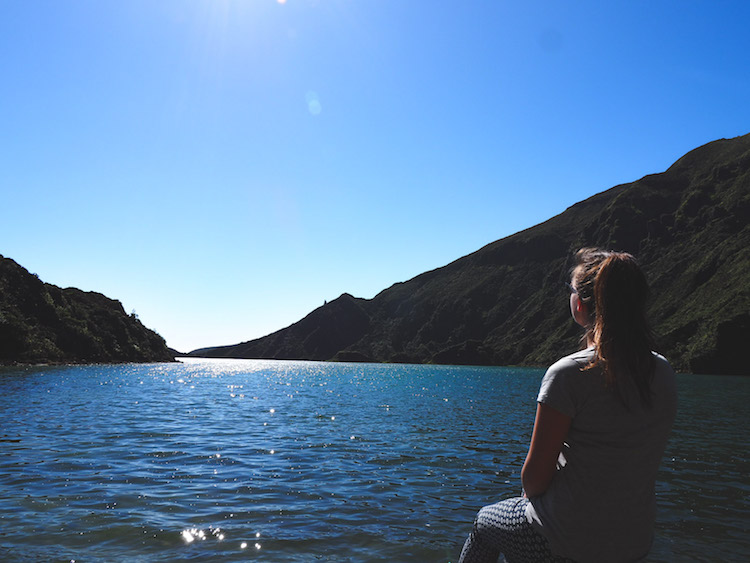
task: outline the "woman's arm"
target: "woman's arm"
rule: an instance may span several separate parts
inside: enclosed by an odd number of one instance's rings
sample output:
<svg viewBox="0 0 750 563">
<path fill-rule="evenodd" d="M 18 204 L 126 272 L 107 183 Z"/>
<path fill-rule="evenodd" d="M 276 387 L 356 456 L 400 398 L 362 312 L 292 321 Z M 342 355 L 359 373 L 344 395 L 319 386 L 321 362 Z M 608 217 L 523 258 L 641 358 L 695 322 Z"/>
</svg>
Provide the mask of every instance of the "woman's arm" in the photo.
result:
<svg viewBox="0 0 750 563">
<path fill-rule="evenodd" d="M 536 417 L 529 450 L 522 471 L 522 482 L 524 491 L 527 497 L 533 497 L 541 494 L 546 491 L 555 473 L 557 462 L 572 421 L 570 417 L 543 403 L 538 403 Z"/>
</svg>

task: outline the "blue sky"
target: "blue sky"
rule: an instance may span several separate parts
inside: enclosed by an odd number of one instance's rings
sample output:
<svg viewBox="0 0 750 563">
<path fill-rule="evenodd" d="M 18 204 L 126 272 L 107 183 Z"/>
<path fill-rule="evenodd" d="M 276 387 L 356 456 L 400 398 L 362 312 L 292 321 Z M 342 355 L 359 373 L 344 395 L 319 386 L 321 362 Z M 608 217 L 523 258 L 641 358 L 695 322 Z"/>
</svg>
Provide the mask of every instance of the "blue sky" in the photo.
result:
<svg viewBox="0 0 750 563">
<path fill-rule="evenodd" d="M 0 183 L 3 211 L 0 226 L 0 251 L 50 283 L 96 291 L 118 300 L 180 351 L 250 340 L 282 328 L 344 292 L 368 299 L 393 284 L 446 264 L 489 243 L 540 222 L 595 193 L 664 170 L 686 152 L 709 141 L 750 133 L 750 2 L 739 1 L 601 1 L 276 0 L 41 1 L 3 3 L 0 24 Z"/>
</svg>

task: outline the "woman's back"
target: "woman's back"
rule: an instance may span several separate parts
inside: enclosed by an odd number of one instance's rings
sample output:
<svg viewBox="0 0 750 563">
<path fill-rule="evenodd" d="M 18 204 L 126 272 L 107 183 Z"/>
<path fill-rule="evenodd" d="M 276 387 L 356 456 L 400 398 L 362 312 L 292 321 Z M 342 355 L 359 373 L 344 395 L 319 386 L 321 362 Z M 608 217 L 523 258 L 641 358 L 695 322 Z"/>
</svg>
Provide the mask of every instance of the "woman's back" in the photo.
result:
<svg viewBox="0 0 750 563">
<path fill-rule="evenodd" d="M 508 499 L 481 508 L 461 554 L 462 563 L 495 561 L 499 552 L 512 561 L 554 562 L 574 560 L 581 563 L 638 561 L 648 555 L 654 536 L 656 475 L 677 410 L 676 376 L 668 362 L 654 351 L 654 341 L 645 312 L 649 292 L 646 278 L 632 254 L 585 247 L 577 252 L 568 287 L 571 316 L 585 331 L 583 338 L 588 348 L 559 360 L 548 369 L 541 386 L 530 446 L 521 473 L 525 498 Z"/>
<path fill-rule="evenodd" d="M 655 370 L 651 385 L 651 406 L 645 406 L 635 385 L 623 380 L 618 393 L 606 385 L 601 369 L 582 369 L 591 364 L 594 354 L 593 347 L 561 359 L 548 369 L 540 389 L 538 400 L 573 419 L 561 456 L 562 467 L 555 475 L 549 487 L 543 494 L 531 499 L 527 514 L 548 540 L 554 552 L 581 561 L 636 560 L 647 553 L 651 545 L 655 510 L 654 485 L 658 468 L 676 411 L 676 384 L 674 372 L 664 357 L 655 355 Z"/>
</svg>

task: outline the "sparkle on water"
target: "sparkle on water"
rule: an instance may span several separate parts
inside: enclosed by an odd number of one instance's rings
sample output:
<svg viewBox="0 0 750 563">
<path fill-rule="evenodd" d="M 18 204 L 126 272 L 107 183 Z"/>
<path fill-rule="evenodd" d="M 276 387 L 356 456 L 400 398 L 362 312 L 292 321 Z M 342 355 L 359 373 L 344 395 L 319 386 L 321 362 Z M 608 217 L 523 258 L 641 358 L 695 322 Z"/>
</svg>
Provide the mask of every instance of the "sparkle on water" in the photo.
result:
<svg viewBox="0 0 750 563">
<path fill-rule="evenodd" d="M 263 560 L 294 561 L 326 560 L 455 561 L 478 507 L 520 492 L 520 470 L 529 440 L 541 370 L 431 366 L 401 366 L 262 361 L 189 361 L 178 364 L 20 368 L 0 368 L 0 491 L 0 560 L 168 561 L 193 560 L 245 560 L 261 550 Z M 657 484 L 660 509 L 655 547 L 648 561 L 738 560 L 749 550 L 747 528 L 750 458 L 744 432 L 750 390 L 749 379 L 680 376 L 680 414 Z"/>
</svg>

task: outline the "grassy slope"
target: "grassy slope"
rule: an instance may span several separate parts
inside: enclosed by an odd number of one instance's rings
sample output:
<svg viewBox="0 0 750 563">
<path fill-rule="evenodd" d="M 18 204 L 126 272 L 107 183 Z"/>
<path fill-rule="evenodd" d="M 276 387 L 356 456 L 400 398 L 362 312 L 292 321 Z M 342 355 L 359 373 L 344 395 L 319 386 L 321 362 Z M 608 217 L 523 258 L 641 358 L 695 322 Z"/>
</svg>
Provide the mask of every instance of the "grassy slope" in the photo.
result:
<svg viewBox="0 0 750 563">
<path fill-rule="evenodd" d="M 650 280 L 653 288 L 652 319 L 664 352 L 679 370 L 712 373 L 749 373 L 740 352 L 750 339 L 750 230 L 750 135 L 711 143 L 686 154 L 667 171 L 607 190 L 575 205 L 546 222 L 493 243 L 446 266 L 386 289 L 370 301 L 346 295 L 316 310 L 300 322 L 266 337 L 238 345 L 196 351 L 196 355 L 218 356 L 509 365 L 513 364 L 544 365 L 577 346 L 578 330 L 569 317 L 563 281 L 567 279 L 572 252 L 583 246 L 600 246 L 636 253 Z"/>
<path fill-rule="evenodd" d="M 94 292 L 86 292 L 73 288 L 63 289 L 43 282 L 11 259 L 0 256 L 0 363 L 135 362 L 158 361 L 172 361 L 174 356 L 160 336 L 142 325 L 135 315 L 127 315 L 120 302 Z"/>
</svg>

